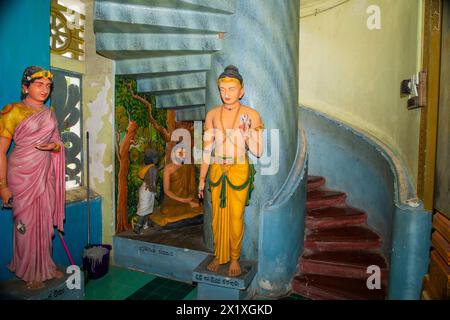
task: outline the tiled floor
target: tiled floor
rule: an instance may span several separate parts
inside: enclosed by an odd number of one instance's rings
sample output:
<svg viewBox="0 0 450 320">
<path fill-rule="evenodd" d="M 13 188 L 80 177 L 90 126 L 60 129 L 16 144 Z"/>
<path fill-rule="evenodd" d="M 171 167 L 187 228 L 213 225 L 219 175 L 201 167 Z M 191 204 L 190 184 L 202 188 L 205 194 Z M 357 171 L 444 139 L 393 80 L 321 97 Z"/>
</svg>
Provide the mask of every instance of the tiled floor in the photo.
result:
<svg viewBox="0 0 450 320">
<path fill-rule="evenodd" d="M 167 279 L 161 278 L 147 274 L 116 267 L 110 266 L 109 271 L 105 276 L 99 279 L 88 281 L 85 288 L 85 299 L 88 300 L 195 300 L 197 295 L 196 290 L 196 286 L 189 284 Z M 292 295 L 283 299 L 296 300 L 303 300 L 302 296 Z"/>
<path fill-rule="evenodd" d="M 138 290 L 133 294 L 126 299 L 128 300 L 182 300 L 194 290 L 195 286 L 184 283 L 162 278 L 155 278 L 147 284 Z"/>
<path fill-rule="evenodd" d="M 85 288 L 85 300 L 124 300 L 149 283 L 153 281 L 156 277 L 151 275 L 111 266 L 107 274 L 102 278 L 88 281 Z"/>
</svg>

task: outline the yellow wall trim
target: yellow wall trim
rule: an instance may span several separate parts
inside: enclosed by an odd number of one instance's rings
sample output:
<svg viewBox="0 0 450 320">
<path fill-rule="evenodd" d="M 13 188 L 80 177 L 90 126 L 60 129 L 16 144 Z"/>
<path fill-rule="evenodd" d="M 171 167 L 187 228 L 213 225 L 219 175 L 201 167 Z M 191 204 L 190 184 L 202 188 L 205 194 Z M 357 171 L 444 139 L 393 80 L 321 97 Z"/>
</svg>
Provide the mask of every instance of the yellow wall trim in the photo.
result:
<svg viewBox="0 0 450 320">
<path fill-rule="evenodd" d="M 81 74 L 85 74 L 85 62 L 72 59 L 56 54 L 51 53 L 50 59 L 50 63 L 52 67 L 70 71 Z"/>
</svg>

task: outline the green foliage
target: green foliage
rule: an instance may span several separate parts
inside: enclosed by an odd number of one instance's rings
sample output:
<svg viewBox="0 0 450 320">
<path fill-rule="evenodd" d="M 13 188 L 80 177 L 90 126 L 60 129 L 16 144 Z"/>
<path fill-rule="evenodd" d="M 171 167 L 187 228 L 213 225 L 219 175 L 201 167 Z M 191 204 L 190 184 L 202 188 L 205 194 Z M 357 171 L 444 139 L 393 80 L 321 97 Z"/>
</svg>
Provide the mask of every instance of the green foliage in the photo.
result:
<svg viewBox="0 0 450 320">
<path fill-rule="evenodd" d="M 128 195 L 127 205 L 128 219 L 130 222 L 132 217 L 136 212 L 139 198 L 139 188 L 143 182 L 138 176 L 139 169 L 144 166 L 144 151 L 147 147 L 151 147 L 160 153 L 162 159 L 164 158 L 165 146 L 165 141 L 151 124 L 148 115 L 148 107 L 132 97 L 128 84 L 129 82 L 136 93 L 136 81 L 116 76 L 115 95 L 115 114 L 116 134 L 119 134 L 121 142 L 126 132 L 130 120 L 136 121 L 138 128 L 134 139 L 137 144 L 130 148 L 129 156 L 130 158 L 130 169 L 127 177 Z M 155 107 L 155 96 L 143 95 L 154 106 L 152 109 L 152 115 L 156 122 L 159 126 L 166 127 L 167 115 L 167 111 L 163 109 L 159 109 Z M 162 172 L 160 172 L 160 178 L 157 183 L 157 196 L 162 188 Z M 115 174 L 117 180 L 119 168 L 119 162 L 116 156 L 116 170 Z M 117 200 L 117 183 L 116 185 L 116 202 Z"/>
</svg>

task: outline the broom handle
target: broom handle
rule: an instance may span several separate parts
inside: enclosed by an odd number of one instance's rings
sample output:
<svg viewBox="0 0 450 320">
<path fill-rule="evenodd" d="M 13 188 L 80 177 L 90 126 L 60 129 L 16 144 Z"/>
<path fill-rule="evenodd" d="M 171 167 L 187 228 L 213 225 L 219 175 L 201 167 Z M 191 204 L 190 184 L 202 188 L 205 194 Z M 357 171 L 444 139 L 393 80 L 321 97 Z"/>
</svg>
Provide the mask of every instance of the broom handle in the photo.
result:
<svg viewBox="0 0 450 320">
<path fill-rule="evenodd" d="M 72 258 L 67 246 L 63 237 L 60 231 L 58 231 L 59 236 L 65 251 L 66 251 L 66 253 L 71 264 L 71 265 L 75 265 L 75 264 Z"/>
<path fill-rule="evenodd" d="M 89 131 L 87 131 L 86 134 L 86 138 L 87 158 L 87 165 L 86 163 L 87 169 L 87 188 L 86 192 L 87 200 L 86 208 L 87 224 L 87 245 L 91 244 L 90 243 L 90 176 L 89 169 L 90 165 L 89 160 L 90 162 L 89 143 Z"/>
</svg>

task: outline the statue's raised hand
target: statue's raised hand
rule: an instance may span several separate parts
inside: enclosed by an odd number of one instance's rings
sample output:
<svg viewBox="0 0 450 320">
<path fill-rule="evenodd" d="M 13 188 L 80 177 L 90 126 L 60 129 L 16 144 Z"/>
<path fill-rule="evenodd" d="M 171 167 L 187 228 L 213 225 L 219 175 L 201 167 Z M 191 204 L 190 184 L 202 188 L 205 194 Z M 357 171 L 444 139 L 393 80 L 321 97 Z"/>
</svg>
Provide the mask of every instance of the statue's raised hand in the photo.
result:
<svg viewBox="0 0 450 320">
<path fill-rule="evenodd" d="M 251 120 L 247 114 L 243 114 L 240 119 L 240 123 L 239 128 L 242 135 L 245 139 L 248 139 L 249 137 L 251 125 L 252 124 Z"/>
</svg>

